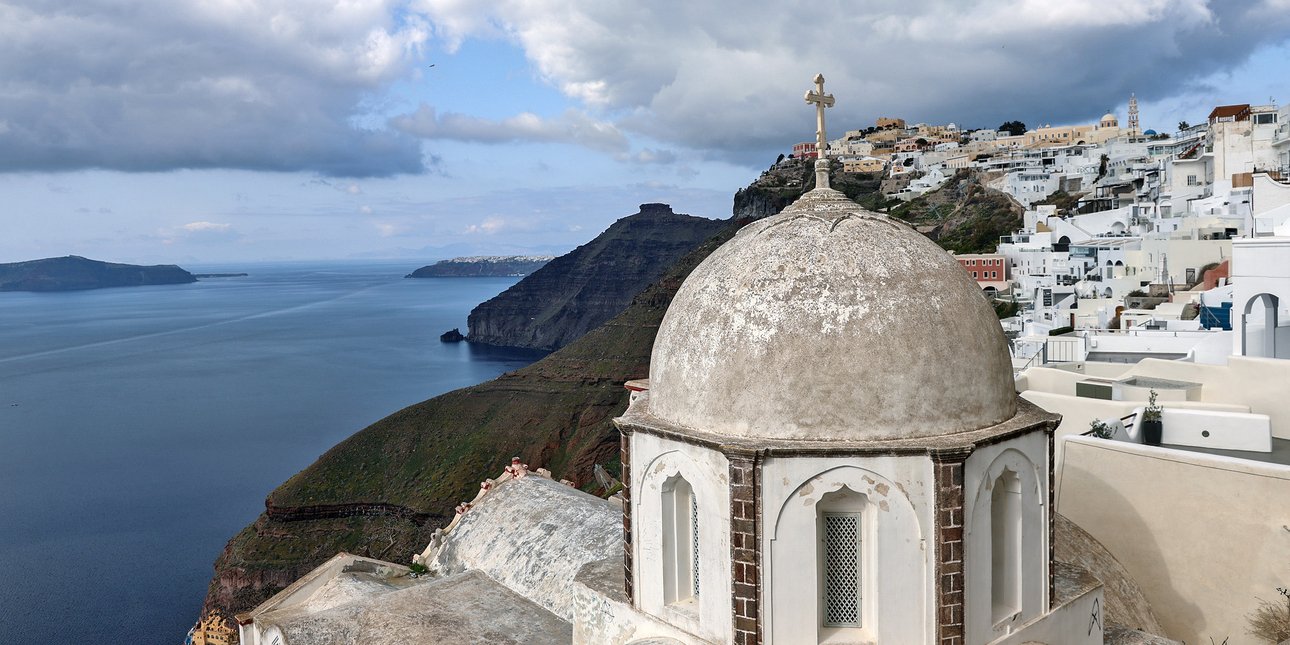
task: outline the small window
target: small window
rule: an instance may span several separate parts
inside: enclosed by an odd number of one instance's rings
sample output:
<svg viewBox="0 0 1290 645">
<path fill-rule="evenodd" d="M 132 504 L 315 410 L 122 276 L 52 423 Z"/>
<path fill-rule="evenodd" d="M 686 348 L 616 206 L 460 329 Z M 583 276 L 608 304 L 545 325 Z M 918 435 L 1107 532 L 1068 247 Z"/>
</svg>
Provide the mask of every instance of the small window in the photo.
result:
<svg viewBox="0 0 1290 645">
<path fill-rule="evenodd" d="M 1019 476 L 1006 468 L 994 482 L 991 498 L 991 544 L 992 566 L 991 584 L 992 618 L 996 623 L 1014 616 L 1021 608 L 1021 557 L 1022 545 L 1021 490 Z"/>
<path fill-rule="evenodd" d="M 1198 180 L 1196 175 L 1187 175 L 1187 186 L 1195 186 L 1199 184 Z"/>
<path fill-rule="evenodd" d="M 663 524 L 662 540 L 664 600 L 668 605 L 697 599 L 700 587 L 699 564 L 699 540 L 697 499 L 690 484 L 682 477 L 677 476 L 665 483 L 662 496 Z"/>
<path fill-rule="evenodd" d="M 861 625 L 862 560 L 860 547 L 861 535 L 861 513 L 829 513 L 825 512 L 822 517 L 823 539 L 823 581 L 824 623 L 825 627 L 857 627 Z"/>
</svg>

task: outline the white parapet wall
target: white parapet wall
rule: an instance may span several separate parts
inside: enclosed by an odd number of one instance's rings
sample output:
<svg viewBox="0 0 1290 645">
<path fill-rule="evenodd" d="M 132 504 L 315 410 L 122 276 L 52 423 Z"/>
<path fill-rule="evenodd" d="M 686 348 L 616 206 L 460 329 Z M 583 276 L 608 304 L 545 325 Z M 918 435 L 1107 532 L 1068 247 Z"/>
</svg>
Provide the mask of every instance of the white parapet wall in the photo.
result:
<svg viewBox="0 0 1290 645">
<path fill-rule="evenodd" d="M 1269 416 L 1265 415 L 1201 409 L 1166 408 L 1162 412 L 1162 442 L 1171 445 L 1200 447 L 1204 448 L 1268 453 L 1272 451 Z"/>
<path fill-rule="evenodd" d="M 1134 365 L 1104 368 L 1092 362 L 1070 366 L 1031 368 L 1017 380 L 1017 388 L 1025 398 L 1050 411 L 1065 415 L 1058 434 L 1076 430 L 1069 415 L 1074 415 L 1079 432 L 1087 431 L 1088 420 L 1123 416 L 1142 405 L 1141 401 L 1102 401 L 1080 397 L 1074 402 L 1047 395 L 1060 395 L 1074 399 L 1077 383 L 1102 377 L 1107 383 L 1133 377 L 1157 378 L 1200 384 L 1199 400 L 1170 402 L 1165 407 L 1232 411 L 1267 415 L 1272 438 L 1290 439 L 1290 396 L 1286 395 L 1285 383 L 1290 383 L 1290 360 L 1232 356 L 1227 365 L 1209 365 L 1183 361 L 1145 359 Z M 1123 404 L 1107 407 L 1107 403 Z"/>
<path fill-rule="evenodd" d="M 1138 583 L 1170 638 L 1192 643 L 1250 642 L 1246 617 L 1259 607 L 1261 599 L 1277 599 L 1277 588 L 1290 579 L 1290 466 L 1244 460 L 1128 443 L 1072 436 L 1065 441 L 1064 458 L 1058 471 L 1059 484 L 1057 510 L 1097 539 L 1121 562 Z"/>
</svg>

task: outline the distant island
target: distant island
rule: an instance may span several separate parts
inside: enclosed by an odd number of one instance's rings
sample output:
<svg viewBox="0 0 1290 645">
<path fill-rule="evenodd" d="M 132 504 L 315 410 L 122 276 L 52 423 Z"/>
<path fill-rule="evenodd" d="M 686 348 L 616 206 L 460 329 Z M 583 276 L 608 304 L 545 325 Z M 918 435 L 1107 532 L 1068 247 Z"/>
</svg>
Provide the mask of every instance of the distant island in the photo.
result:
<svg viewBox="0 0 1290 645">
<path fill-rule="evenodd" d="M 194 277 L 199 279 L 214 278 L 248 277 L 249 273 L 200 273 L 198 274 L 193 274 Z"/>
<path fill-rule="evenodd" d="M 521 277 L 529 275 L 552 260 L 555 256 L 475 256 L 473 257 L 459 257 L 447 260 L 442 260 L 432 265 L 422 267 L 404 277 L 411 278 L 459 277 Z"/>
<path fill-rule="evenodd" d="M 68 256 L 13 263 L 0 264 L 0 291 L 16 291 L 49 292 L 83 290 L 112 287 L 194 283 L 198 280 L 194 275 L 175 265 L 144 266 L 104 262 L 77 256 Z"/>
</svg>

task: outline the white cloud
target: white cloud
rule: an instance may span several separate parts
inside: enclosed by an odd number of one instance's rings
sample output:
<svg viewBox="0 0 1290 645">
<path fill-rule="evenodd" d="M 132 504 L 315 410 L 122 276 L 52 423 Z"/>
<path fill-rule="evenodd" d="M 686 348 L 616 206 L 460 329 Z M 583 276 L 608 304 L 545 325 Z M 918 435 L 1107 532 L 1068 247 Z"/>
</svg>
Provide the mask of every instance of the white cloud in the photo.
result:
<svg viewBox="0 0 1290 645">
<path fill-rule="evenodd" d="M 490 120 L 453 112 L 438 114 L 433 107 L 422 104 L 416 112 L 395 117 L 390 124 L 397 130 L 429 139 L 447 139 L 460 141 L 490 143 L 529 142 L 550 142 L 575 144 L 606 152 L 625 152 L 628 146 L 627 138 L 611 123 L 594 119 L 583 112 L 571 109 L 554 118 L 548 119 L 526 112 L 501 120 Z"/>
<path fill-rule="evenodd" d="M 616 160 L 642 164 L 670 164 L 676 161 L 677 156 L 672 150 L 658 150 L 650 148 L 646 148 L 630 153 L 623 153 L 615 156 Z"/>
<path fill-rule="evenodd" d="M 180 227 L 181 230 L 190 233 L 226 233 L 232 230 L 232 225 L 225 223 L 214 223 L 206 221 L 199 221 L 185 224 Z"/>
<path fill-rule="evenodd" d="M 72 5 L 34 0 L 0 1 L 0 110 L 8 125 L 0 135 L 0 171 L 106 169 L 138 171 L 220 167 L 259 170 L 310 170 L 332 175 L 387 175 L 424 169 L 418 141 L 394 133 L 353 127 L 349 121 L 366 94 L 379 91 L 411 69 L 432 30 L 422 17 L 401 15 L 403 0 L 173 0 L 159 4 L 142 0 L 80 0 Z"/>
<path fill-rule="evenodd" d="M 1000 0 L 966 3 L 914 0 L 893 4 L 825 0 L 809 3 L 751 3 L 735 0 L 606 3 L 601 0 L 497 0 L 487 3 L 458 0 L 420 0 L 417 6 L 446 38 L 456 43 L 471 36 L 493 37 L 500 31 L 523 49 L 542 77 L 570 97 L 617 117 L 616 126 L 659 140 L 746 161 L 813 133 L 813 119 L 800 98 L 817 72 L 824 73 L 839 105 L 829 112 L 832 124 L 867 125 L 878 115 L 988 127 L 1013 118 L 1057 123 L 1095 117 L 1136 91 L 1140 99 L 1154 99 L 1185 91 L 1192 81 L 1245 60 L 1257 47 L 1290 38 L 1290 12 L 1276 10 L 1275 0 L 1263 3 L 1192 0 L 1063 0 Z"/>
<path fill-rule="evenodd" d="M 406 234 L 411 231 L 411 227 L 404 223 L 403 222 L 376 222 L 374 225 L 379 235 L 386 238 L 400 236 Z"/>
<path fill-rule="evenodd" d="M 507 221 L 498 217 L 490 217 L 478 223 L 471 224 L 466 227 L 464 232 L 468 234 L 495 234 L 507 227 Z"/>
<path fill-rule="evenodd" d="M 180 242 L 197 243 L 201 244 L 230 242 L 239 240 L 244 236 L 230 224 L 205 221 L 195 221 L 158 231 L 158 237 L 163 244 L 170 245 Z"/>
</svg>

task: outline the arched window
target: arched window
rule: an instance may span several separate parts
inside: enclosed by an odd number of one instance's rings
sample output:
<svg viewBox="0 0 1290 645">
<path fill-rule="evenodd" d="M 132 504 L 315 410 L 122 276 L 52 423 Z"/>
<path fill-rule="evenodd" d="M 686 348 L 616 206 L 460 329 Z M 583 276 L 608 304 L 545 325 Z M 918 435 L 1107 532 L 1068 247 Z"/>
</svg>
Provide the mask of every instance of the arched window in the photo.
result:
<svg viewBox="0 0 1290 645">
<path fill-rule="evenodd" d="M 678 475 L 665 482 L 662 491 L 663 563 L 664 603 L 671 604 L 697 600 L 700 591 L 698 509 L 697 499 L 689 482 Z"/>
<path fill-rule="evenodd" d="M 992 572 L 991 579 L 992 619 L 995 623 L 1010 618 L 1021 610 L 1022 575 L 1021 570 L 1022 544 L 1022 511 L 1020 479 L 1015 472 L 1005 469 L 994 481 L 991 494 L 990 523 Z"/>
<path fill-rule="evenodd" d="M 865 496 L 845 487 L 823 496 L 817 506 L 818 563 L 820 596 L 820 623 L 823 636 L 836 629 L 864 627 L 864 589 L 865 585 L 864 538 L 867 528 L 864 520 Z"/>
</svg>

